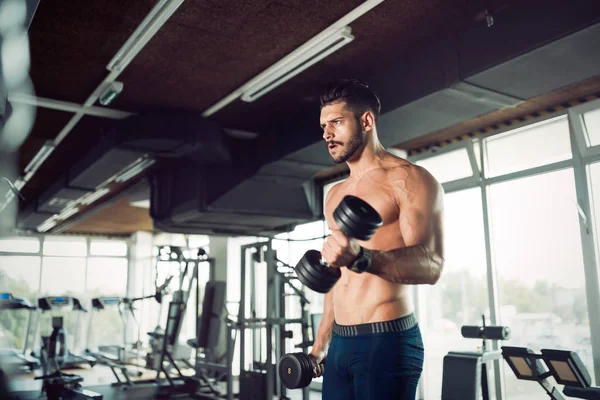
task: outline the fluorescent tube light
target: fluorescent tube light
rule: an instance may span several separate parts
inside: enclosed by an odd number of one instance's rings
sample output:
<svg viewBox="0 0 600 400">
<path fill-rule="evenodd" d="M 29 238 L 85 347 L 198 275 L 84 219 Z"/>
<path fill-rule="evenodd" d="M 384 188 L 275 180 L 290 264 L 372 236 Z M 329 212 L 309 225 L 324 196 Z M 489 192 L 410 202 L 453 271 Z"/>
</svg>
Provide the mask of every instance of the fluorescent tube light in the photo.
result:
<svg viewBox="0 0 600 400">
<path fill-rule="evenodd" d="M 34 157 L 29 163 L 23 172 L 26 174 L 30 172 L 38 169 L 41 165 L 49 156 L 53 152 L 55 148 L 53 141 L 47 140 L 42 147 Z"/>
<path fill-rule="evenodd" d="M 52 228 L 57 224 L 57 221 L 55 221 L 53 216 L 52 218 L 45 221 L 41 224 L 36 227 L 36 230 L 39 232 L 46 232 Z"/>
<path fill-rule="evenodd" d="M 77 207 L 74 207 L 70 208 L 66 208 L 68 209 L 62 211 L 56 218 L 60 220 L 65 220 L 67 219 L 78 212 L 79 212 L 79 208 Z"/>
<path fill-rule="evenodd" d="M 107 66 L 108 71 L 118 72 L 124 70 L 133 59 L 151 39 L 178 8 L 183 2 L 183 0 L 160 0 L 114 57 Z"/>
<path fill-rule="evenodd" d="M 133 177 L 139 174 L 151 166 L 155 163 L 155 159 L 143 159 L 143 160 L 134 164 L 116 177 L 114 181 L 118 183 L 122 183 L 127 181 Z"/>
<path fill-rule="evenodd" d="M 105 188 L 100 189 L 84 198 L 81 202 L 81 204 L 85 205 L 89 205 L 105 195 L 110 192 L 110 189 L 105 187 Z"/>
<path fill-rule="evenodd" d="M 316 63 L 354 40 L 350 27 L 346 26 L 330 35 L 316 44 L 301 51 L 292 53 L 259 75 L 253 82 L 243 89 L 242 100 L 248 102 L 254 101 Z"/>
</svg>

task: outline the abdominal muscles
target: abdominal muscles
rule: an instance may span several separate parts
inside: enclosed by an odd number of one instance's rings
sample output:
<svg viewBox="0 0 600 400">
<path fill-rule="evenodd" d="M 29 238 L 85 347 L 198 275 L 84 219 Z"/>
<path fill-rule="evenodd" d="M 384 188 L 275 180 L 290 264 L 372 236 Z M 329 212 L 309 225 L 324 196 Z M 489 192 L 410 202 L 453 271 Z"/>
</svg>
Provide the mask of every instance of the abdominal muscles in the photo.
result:
<svg viewBox="0 0 600 400">
<path fill-rule="evenodd" d="M 335 321 L 341 325 L 351 325 L 384 321 L 396 319 L 406 315 L 413 311 L 413 307 L 409 297 L 408 286 L 396 284 L 369 273 L 357 274 L 342 268 L 342 276 L 333 288 L 333 297 Z"/>
</svg>

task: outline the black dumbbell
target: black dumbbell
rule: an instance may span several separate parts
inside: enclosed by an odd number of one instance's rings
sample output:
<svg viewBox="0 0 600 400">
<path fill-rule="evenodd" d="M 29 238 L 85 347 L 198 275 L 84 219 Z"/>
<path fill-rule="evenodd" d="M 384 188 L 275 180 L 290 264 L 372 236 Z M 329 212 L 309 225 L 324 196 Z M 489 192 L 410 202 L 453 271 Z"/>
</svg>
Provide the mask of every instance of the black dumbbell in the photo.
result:
<svg viewBox="0 0 600 400">
<path fill-rule="evenodd" d="M 382 219 L 375 209 L 363 200 L 355 196 L 346 195 L 333 213 L 333 218 L 340 229 L 347 237 L 365 241 L 370 239 L 376 231 L 382 224 Z M 341 275 L 339 268 L 329 268 L 321 256 L 321 252 L 314 250 L 308 250 L 295 268 L 296 274 L 301 282 L 311 290 L 321 293 L 327 293 L 335 284 Z"/>
<path fill-rule="evenodd" d="M 309 385 L 313 378 L 313 370 L 316 366 L 314 360 L 305 353 L 300 352 L 287 354 L 282 357 L 279 364 L 279 375 L 282 382 L 287 389 L 294 389 L 303 388 Z"/>
</svg>

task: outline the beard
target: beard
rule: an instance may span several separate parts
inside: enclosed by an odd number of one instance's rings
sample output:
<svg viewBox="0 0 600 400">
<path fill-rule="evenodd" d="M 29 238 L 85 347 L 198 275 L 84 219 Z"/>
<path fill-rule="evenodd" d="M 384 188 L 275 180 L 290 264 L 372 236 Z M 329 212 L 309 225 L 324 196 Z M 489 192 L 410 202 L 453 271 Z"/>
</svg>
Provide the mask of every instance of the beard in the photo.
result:
<svg viewBox="0 0 600 400">
<path fill-rule="evenodd" d="M 332 157 L 335 164 L 339 164 L 343 163 L 350 159 L 359 149 L 361 149 L 365 141 L 363 133 L 358 127 L 354 133 L 343 147 L 338 154 Z M 333 142 L 339 145 L 342 144 L 338 142 Z"/>
</svg>

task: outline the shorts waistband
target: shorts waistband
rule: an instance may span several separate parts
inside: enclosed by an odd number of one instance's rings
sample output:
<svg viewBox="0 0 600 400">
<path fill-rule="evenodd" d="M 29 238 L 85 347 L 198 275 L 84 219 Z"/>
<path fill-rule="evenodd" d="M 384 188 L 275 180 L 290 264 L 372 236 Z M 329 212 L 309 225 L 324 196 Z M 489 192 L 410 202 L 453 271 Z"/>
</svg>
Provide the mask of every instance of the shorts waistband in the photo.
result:
<svg viewBox="0 0 600 400">
<path fill-rule="evenodd" d="M 395 332 L 400 332 L 408 330 L 416 326 L 418 322 L 414 313 L 410 313 L 410 314 L 394 320 L 379 322 L 347 326 L 339 325 L 334 321 L 333 328 L 332 327 L 333 333 L 339 336 L 355 336 L 367 334 Z"/>
</svg>

